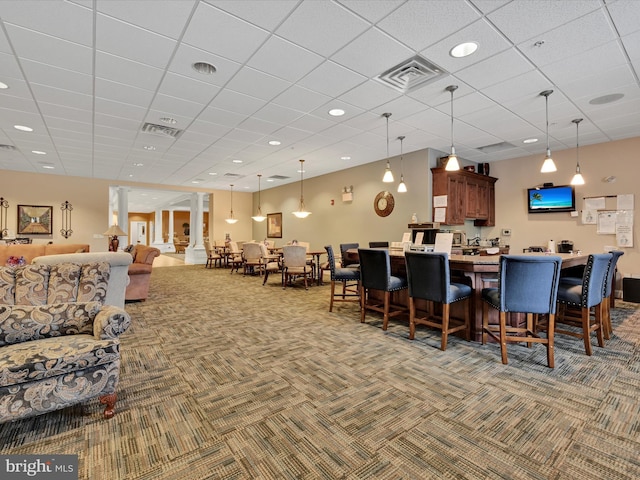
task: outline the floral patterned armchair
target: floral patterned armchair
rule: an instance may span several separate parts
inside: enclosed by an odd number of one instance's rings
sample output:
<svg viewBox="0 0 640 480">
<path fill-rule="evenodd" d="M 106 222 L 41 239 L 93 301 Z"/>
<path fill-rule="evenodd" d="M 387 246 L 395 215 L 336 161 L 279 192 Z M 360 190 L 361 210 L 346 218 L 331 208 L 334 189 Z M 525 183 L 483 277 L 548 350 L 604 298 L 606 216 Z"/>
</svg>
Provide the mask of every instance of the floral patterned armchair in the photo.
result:
<svg viewBox="0 0 640 480">
<path fill-rule="evenodd" d="M 105 406 L 104 415 L 107 419 L 114 415 L 120 365 L 119 336 L 130 326 L 130 316 L 123 308 L 103 304 L 109 285 L 110 265 L 107 261 L 88 263 L 35 264 L 15 267 L 0 267 L 0 423 L 37 415 L 59 409 L 97 397 Z"/>
</svg>

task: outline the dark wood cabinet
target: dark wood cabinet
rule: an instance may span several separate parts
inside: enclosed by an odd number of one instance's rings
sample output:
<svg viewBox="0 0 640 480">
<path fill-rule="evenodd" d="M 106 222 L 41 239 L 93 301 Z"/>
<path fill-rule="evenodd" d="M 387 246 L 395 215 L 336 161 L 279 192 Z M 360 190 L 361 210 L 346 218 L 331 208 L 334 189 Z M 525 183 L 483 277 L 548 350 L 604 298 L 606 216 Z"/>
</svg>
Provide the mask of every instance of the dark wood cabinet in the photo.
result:
<svg viewBox="0 0 640 480">
<path fill-rule="evenodd" d="M 447 204 L 444 225 L 463 225 L 465 219 L 474 220 L 474 226 L 495 226 L 495 186 L 496 178 L 463 170 L 450 172 L 441 167 L 432 169 L 432 196 L 447 195 Z"/>
</svg>

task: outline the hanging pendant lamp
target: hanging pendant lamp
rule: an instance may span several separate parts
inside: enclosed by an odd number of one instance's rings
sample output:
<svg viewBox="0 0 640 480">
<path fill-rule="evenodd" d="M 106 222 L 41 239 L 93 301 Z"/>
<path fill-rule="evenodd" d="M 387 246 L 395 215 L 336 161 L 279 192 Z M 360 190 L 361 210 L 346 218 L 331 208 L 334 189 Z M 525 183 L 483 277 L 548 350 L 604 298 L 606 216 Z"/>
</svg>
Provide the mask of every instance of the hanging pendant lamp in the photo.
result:
<svg viewBox="0 0 640 480">
<path fill-rule="evenodd" d="M 448 158 L 445 170 L 450 171 L 456 171 L 460 170 L 460 166 L 455 152 L 454 141 L 454 127 L 453 104 L 453 98 L 454 92 L 459 87 L 456 85 L 451 85 L 446 87 L 446 90 L 451 93 L 451 152 Z"/>
<path fill-rule="evenodd" d="M 300 172 L 301 176 L 300 187 L 300 197 L 299 210 L 292 212 L 297 218 L 305 218 L 312 213 L 307 211 L 304 204 L 303 191 L 303 184 L 304 160 L 300 158 Z"/>
<path fill-rule="evenodd" d="M 226 219 L 224 220 L 229 224 L 234 224 L 239 220 L 236 218 L 234 218 L 233 210 L 232 206 L 232 202 L 233 196 L 232 198 L 233 188 L 234 184 L 230 184 L 230 200 L 231 198 L 230 207 L 231 205 L 230 212 L 230 216 Z"/>
<path fill-rule="evenodd" d="M 548 173 L 557 171 L 557 168 L 551 156 L 550 148 L 549 143 L 549 127 L 548 104 L 548 98 L 553 92 L 553 90 L 546 90 L 540 93 L 540 95 L 545 97 L 546 113 L 546 131 L 547 143 L 546 154 L 544 162 L 541 168 L 541 173 Z"/>
<path fill-rule="evenodd" d="M 262 214 L 261 207 L 261 199 L 260 197 L 261 193 L 260 182 L 262 174 L 258 174 L 259 184 L 259 189 L 258 193 L 259 197 L 257 212 L 256 216 L 252 216 L 253 221 L 261 222 L 265 220 L 267 218 Z"/>
<path fill-rule="evenodd" d="M 382 116 L 386 118 L 386 131 L 387 161 L 384 175 L 382 181 L 385 183 L 392 183 L 394 180 L 393 174 L 390 167 L 389 156 L 389 117 L 393 114 L 389 113 L 383 113 Z"/>
<path fill-rule="evenodd" d="M 584 185 L 585 183 L 584 179 L 581 173 L 579 161 L 579 142 L 578 138 L 579 123 L 584 119 L 581 118 L 572 120 L 572 122 L 576 124 L 576 172 L 571 181 L 571 185 Z"/>
<path fill-rule="evenodd" d="M 400 164 L 401 168 L 401 180 L 398 186 L 397 192 L 401 193 L 405 193 L 407 192 L 407 188 L 403 178 L 403 141 L 405 137 L 406 136 L 399 136 L 398 139 L 400 140 L 401 150 Z"/>
</svg>

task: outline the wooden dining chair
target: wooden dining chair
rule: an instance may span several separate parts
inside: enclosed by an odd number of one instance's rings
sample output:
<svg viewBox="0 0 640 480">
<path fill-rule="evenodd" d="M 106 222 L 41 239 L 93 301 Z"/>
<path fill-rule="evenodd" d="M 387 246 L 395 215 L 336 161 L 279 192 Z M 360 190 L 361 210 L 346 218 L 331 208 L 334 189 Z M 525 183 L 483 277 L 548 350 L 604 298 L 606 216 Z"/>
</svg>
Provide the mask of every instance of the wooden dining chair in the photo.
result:
<svg viewBox="0 0 640 480">
<path fill-rule="evenodd" d="M 547 366 L 554 369 L 554 331 L 559 282 L 562 260 L 560 256 L 532 256 L 502 255 L 500 259 L 498 287 L 482 289 L 483 313 L 482 344 L 486 344 L 487 334 L 500 343 L 502 363 L 507 365 L 507 342 L 526 342 L 530 347 L 532 343 L 543 343 L 547 348 Z M 507 326 L 507 313 L 526 313 L 526 326 Z M 547 319 L 546 337 L 542 337 L 538 334 L 537 321 L 539 315 L 546 315 Z M 499 322 L 497 326 L 489 324 L 489 306 L 498 310 Z"/>
<path fill-rule="evenodd" d="M 331 245 L 324 246 L 328 256 L 328 262 L 327 266 L 330 272 L 331 280 L 331 290 L 329 312 L 332 312 L 334 302 L 359 302 L 359 287 L 360 273 L 359 269 L 337 267 L 333 249 Z M 336 284 L 340 282 L 340 291 L 336 294 Z"/>
<path fill-rule="evenodd" d="M 283 247 L 283 281 L 282 286 L 285 290 L 287 283 L 291 282 L 294 277 L 303 277 L 305 289 L 308 290 L 307 278 L 312 278 L 313 269 L 307 262 L 307 250 L 305 246 L 295 245 L 287 245 Z"/>
</svg>

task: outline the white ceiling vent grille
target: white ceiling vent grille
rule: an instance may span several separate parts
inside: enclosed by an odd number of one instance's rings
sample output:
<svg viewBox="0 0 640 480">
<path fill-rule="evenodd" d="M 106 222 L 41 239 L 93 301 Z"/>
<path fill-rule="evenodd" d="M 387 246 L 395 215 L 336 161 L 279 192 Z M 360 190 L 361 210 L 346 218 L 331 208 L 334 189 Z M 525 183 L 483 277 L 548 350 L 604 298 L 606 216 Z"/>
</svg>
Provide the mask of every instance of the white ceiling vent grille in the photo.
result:
<svg viewBox="0 0 640 480">
<path fill-rule="evenodd" d="M 393 67 L 381 74 L 375 77 L 376 80 L 402 93 L 408 93 L 435 80 L 448 73 L 444 70 L 419 55 L 417 55 Z"/>
<path fill-rule="evenodd" d="M 142 127 L 142 132 L 148 133 L 160 136 L 174 138 L 178 138 L 182 134 L 183 130 L 178 129 L 163 125 L 152 124 L 147 122 Z"/>
<path fill-rule="evenodd" d="M 224 176 L 225 178 L 236 179 L 244 178 L 246 176 L 234 173 L 225 173 Z"/>
<path fill-rule="evenodd" d="M 285 180 L 290 178 L 289 176 L 277 175 L 273 175 L 267 178 L 277 180 Z"/>
<path fill-rule="evenodd" d="M 511 149 L 516 146 L 508 142 L 501 142 L 495 144 L 487 145 L 476 148 L 484 153 L 496 153 L 501 151 Z"/>
<path fill-rule="evenodd" d="M 9 151 L 13 151 L 17 150 L 15 146 L 11 145 L 4 144 L 0 144 L 0 150 Z"/>
</svg>

